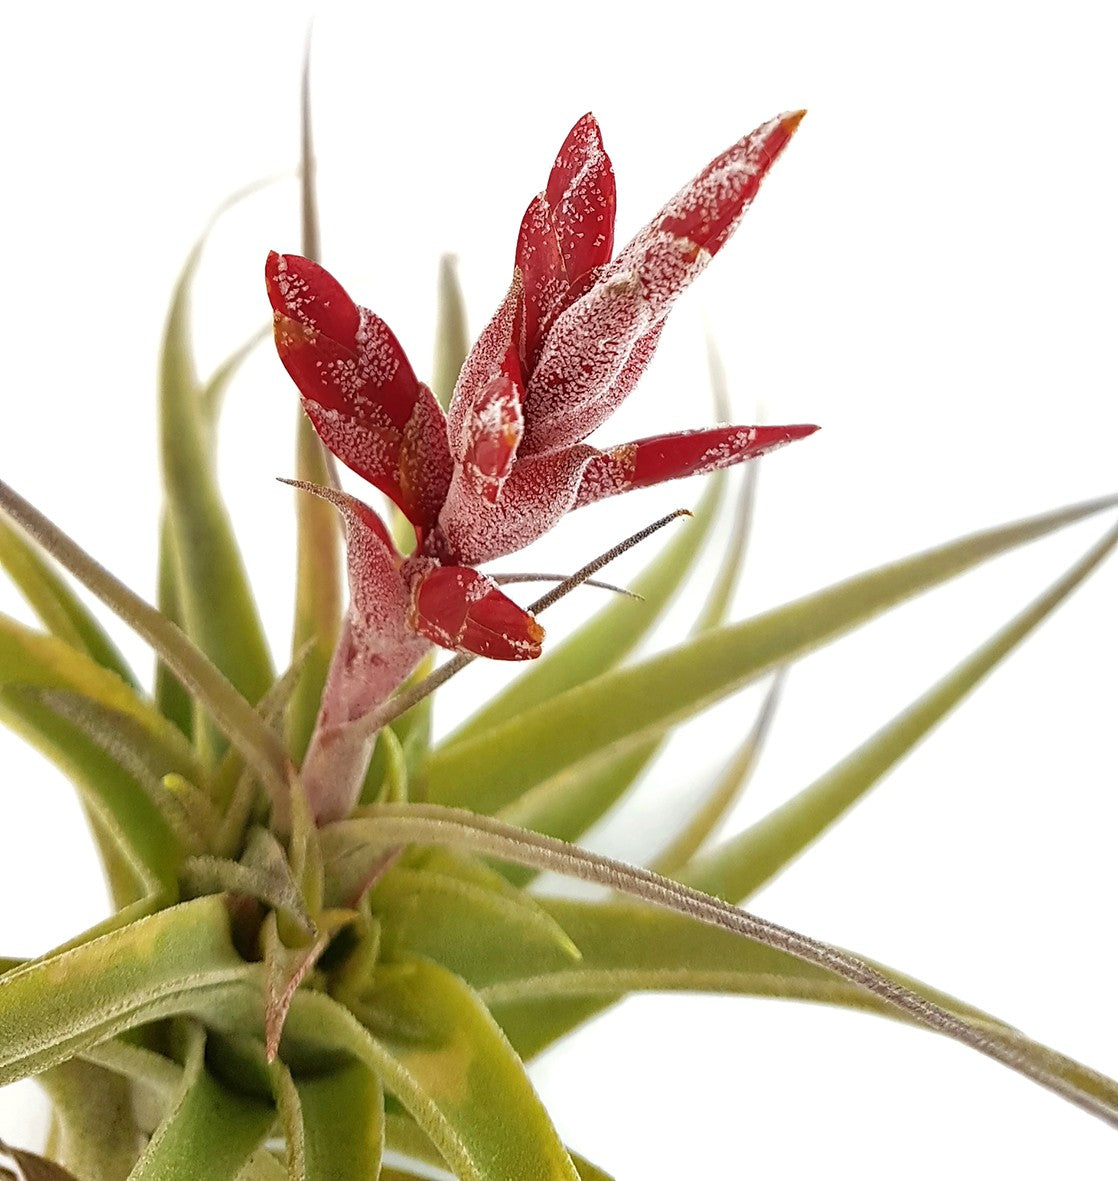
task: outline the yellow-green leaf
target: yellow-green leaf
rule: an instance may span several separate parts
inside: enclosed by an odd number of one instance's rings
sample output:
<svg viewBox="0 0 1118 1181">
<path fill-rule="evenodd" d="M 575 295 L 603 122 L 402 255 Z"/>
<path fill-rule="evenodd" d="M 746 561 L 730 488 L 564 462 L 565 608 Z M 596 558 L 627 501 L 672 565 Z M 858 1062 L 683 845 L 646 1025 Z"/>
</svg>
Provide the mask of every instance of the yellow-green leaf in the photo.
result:
<svg viewBox="0 0 1118 1181">
<path fill-rule="evenodd" d="M 205 240 L 204 234 L 191 252 L 177 282 L 165 330 L 160 366 L 160 414 L 161 450 L 168 527 L 172 536 L 177 574 L 177 604 L 185 632 L 248 700 L 256 702 L 275 679 L 262 626 L 227 510 L 218 487 L 209 434 L 202 412 L 202 386 L 195 369 L 190 320 L 191 289 Z"/>
<path fill-rule="evenodd" d="M 139 682 L 113 642 L 98 621 L 73 591 L 50 561 L 19 532 L 0 518 L 0 565 L 5 569 L 46 628 L 61 640 L 91 657 L 96 663 L 117 674 L 125 683 L 138 690 Z"/>
<path fill-rule="evenodd" d="M 238 985 L 256 992 L 258 973 L 241 959 L 230 940 L 226 910 L 222 898 L 207 897 L 172 907 L 74 948 L 30 962 L 0 977 L 0 1085 L 40 1072 L 124 1030 L 162 1016 L 200 1011 L 216 1001 L 226 1001 Z"/>
<path fill-rule="evenodd" d="M 1115 498 L 1089 502 L 973 535 L 845 581 L 744 622 L 712 630 L 638 664 L 602 674 L 479 734 L 456 739 L 432 752 L 428 767 L 428 799 L 446 804 L 463 804 L 480 813 L 493 813 L 535 786 L 575 765 L 618 755 L 777 667 L 786 664 L 899 603 L 1002 552 L 1115 505 Z"/>
<path fill-rule="evenodd" d="M 1113 530 L 1051 587 L 936 684 L 823 776 L 741 833 L 693 859 L 674 876 L 703 891 L 741 902 L 760 889 L 841 817 L 957 705 L 1069 595 L 1118 544 L 1118 530 Z"/>
<path fill-rule="evenodd" d="M 276 1117 L 274 1107 L 224 1085 L 206 1070 L 201 1054 L 189 1069 L 185 1089 L 176 1107 L 158 1129 L 130 1177 L 130 1181 L 235 1181 L 244 1167 L 269 1134 Z"/>
<path fill-rule="evenodd" d="M 296 1082 L 302 1112 L 306 1176 L 306 1181 L 377 1181 L 384 1144 L 384 1097 L 379 1077 L 363 1063 L 355 1062 L 332 1072 Z"/>
<path fill-rule="evenodd" d="M 256 770 L 270 794 L 274 806 L 286 806 L 291 765 L 281 741 L 213 663 L 174 624 L 120 582 L 39 511 L 4 482 L 0 480 L 0 508 L 49 553 L 147 641 L 203 705 L 226 735 Z"/>
<path fill-rule="evenodd" d="M 433 963 L 419 962 L 378 967 L 372 990 L 363 996 L 365 1028 L 349 1011 L 322 994 L 303 991 L 294 998 L 287 1034 L 296 1038 L 328 1036 L 375 1070 L 428 1136 L 451 1171 L 462 1181 L 577 1181 L 577 1175 L 520 1062 L 484 1006 L 464 983 Z"/>
</svg>

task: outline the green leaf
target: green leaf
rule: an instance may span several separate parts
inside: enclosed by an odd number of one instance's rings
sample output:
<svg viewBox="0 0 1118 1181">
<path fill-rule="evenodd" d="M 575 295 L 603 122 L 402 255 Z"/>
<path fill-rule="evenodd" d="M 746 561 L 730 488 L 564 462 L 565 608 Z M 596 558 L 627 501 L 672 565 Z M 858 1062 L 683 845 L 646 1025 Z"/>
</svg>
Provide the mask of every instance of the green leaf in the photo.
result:
<svg viewBox="0 0 1118 1181">
<path fill-rule="evenodd" d="M 379 1077 L 363 1063 L 355 1062 L 330 1073 L 296 1082 L 302 1112 L 307 1181 L 378 1181 L 384 1143 L 384 1097 Z"/>
<path fill-rule="evenodd" d="M 904 1019 L 896 1010 L 817 965 L 806 963 L 783 951 L 695 922 L 683 916 L 622 900 L 595 902 L 550 898 L 542 900 L 545 909 L 577 940 L 583 955 L 578 963 L 556 964 L 529 947 L 517 948 L 515 969 L 512 954 L 506 960 L 507 975 L 477 989 L 522 1056 L 529 1058 L 631 990 L 733 993 L 822 1002 Z M 950 1010 L 995 1025 L 990 1015 L 888 969 L 882 970 Z"/>
<path fill-rule="evenodd" d="M 260 620 L 229 517 L 217 484 L 210 434 L 202 412 L 202 387 L 195 370 L 189 307 L 193 282 L 207 234 L 203 235 L 193 248 L 177 281 L 165 330 L 160 367 L 160 412 L 161 450 L 168 527 L 172 536 L 177 574 L 177 605 L 186 633 L 249 701 L 259 700 L 275 677 Z"/>
<path fill-rule="evenodd" d="M 287 803 L 290 763 L 281 741 L 208 658 L 182 634 L 173 623 L 122 584 L 12 488 L 0 480 L 0 508 L 150 644 L 205 707 L 231 741 L 257 771 L 272 798 L 273 806 L 283 810 Z"/>
<path fill-rule="evenodd" d="M 203 1053 L 196 1052 L 188 1064 L 186 1086 L 176 1107 L 156 1131 L 149 1145 L 130 1176 L 130 1181 L 234 1181 L 271 1131 L 277 1113 L 272 1106 L 228 1088 L 206 1070 Z"/>
<path fill-rule="evenodd" d="M 497 811 L 496 816 L 507 823 L 573 843 L 616 805 L 651 764 L 663 742 L 658 734 L 598 765 L 572 767 L 548 778 Z M 508 865 L 500 867 L 502 874 L 513 884 L 524 887 L 537 876 L 539 872 L 522 866 Z"/>
<path fill-rule="evenodd" d="M 164 773 L 174 770 L 195 779 L 202 774 L 190 748 L 177 729 L 155 710 L 134 687 L 86 653 L 73 647 L 57 636 L 37 632 L 6 616 L 0 616 L 0 684 L 5 688 L 19 687 L 66 691 L 122 718 L 128 725 L 127 745 L 141 760 Z"/>
<path fill-rule="evenodd" d="M 494 813 L 536 785 L 576 765 L 615 756 L 699 711 L 752 680 L 807 653 L 900 602 L 1000 553 L 1118 503 L 1114 497 L 1090 502 L 971 536 L 855 577 L 744 622 L 713 630 L 638 664 L 599 676 L 478 735 L 454 740 L 432 752 L 428 767 L 428 799 L 449 805 L 463 804 L 480 813 Z"/>
<path fill-rule="evenodd" d="M 91 657 L 96 663 L 111 671 L 134 689 L 139 690 L 139 682 L 106 632 L 49 561 L 16 530 L 0 518 L 0 565 L 5 569 L 46 628 L 61 640 Z"/>
<path fill-rule="evenodd" d="M 805 962 L 823 968 L 898 1010 L 916 1023 L 952 1038 L 1022 1074 L 1111 1125 L 1118 1127 L 1118 1083 L 1020 1038 L 1013 1041 L 917 993 L 850 953 L 742 910 L 723 901 L 644 869 L 464 810 L 435 805 L 370 805 L 352 819 L 336 822 L 323 830 L 323 846 L 328 858 L 354 855 L 364 841 L 364 856 L 375 857 L 378 849 L 413 844 L 442 846 L 561 873 L 631 895 L 647 903 L 790 954 Z"/>
<path fill-rule="evenodd" d="M 161 778 L 171 770 L 198 773 L 193 754 L 180 733 L 115 674 L 56 637 L 36 632 L 0 615 L 0 716 L 61 768 L 78 787 L 100 845 L 117 904 L 123 906 L 156 888 L 173 889 L 178 863 L 193 838 L 182 805 L 163 786 Z"/>
<path fill-rule="evenodd" d="M 488 741 L 488 736 L 522 714 L 547 704 L 551 699 L 600 675 L 618 663 L 647 635 L 679 589 L 714 525 L 726 484 L 721 471 L 712 478 L 694 514 L 633 583 L 631 589 L 642 601 L 620 598 L 606 606 L 567 640 L 553 647 L 522 671 L 507 689 L 490 699 L 432 754 L 437 761 L 442 751 Z"/>
<path fill-rule="evenodd" d="M 422 868 L 395 865 L 375 886 L 370 897 L 371 909 L 383 922 L 383 945 L 386 958 L 431 958 L 475 985 L 502 976 L 506 959 L 524 945 L 536 948 L 547 962 L 568 963 L 579 958 L 578 948 L 538 900 L 512 887 L 501 875 L 475 862 L 479 875 L 472 880 L 462 877 L 453 865 L 440 872 L 448 859 L 444 853 Z"/>
<path fill-rule="evenodd" d="M 38 1080 L 50 1097 L 58 1125 L 58 1143 L 54 1156 L 78 1177 L 95 1178 L 99 1181 L 126 1181 L 146 1142 L 135 1118 L 130 1082 L 88 1062 L 73 1060 L 61 1064 L 40 1075 Z"/>
<path fill-rule="evenodd" d="M 695 855 L 721 823 L 740 796 L 751 777 L 775 714 L 783 679 L 782 669 L 772 683 L 753 726 L 697 809 L 651 866 L 656 872 L 672 877 Z"/>
<path fill-rule="evenodd" d="M 343 606 L 342 566 L 342 537 L 336 508 L 320 498 L 296 492 L 296 594 L 293 651 L 297 652 L 310 645 L 288 715 L 288 739 L 293 758 L 302 761 L 317 717 L 325 682 L 340 632 Z M 327 486 L 332 482 L 323 447 L 308 419 L 301 412 L 297 432 L 296 466 L 298 479 Z"/>
<path fill-rule="evenodd" d="M 444 1168 L 444 1163 L 426 1136 L 409 1116 L 388 1112 L 385 1119 L 386 1147 L 400 1155 L 411 1158 L 420 1165 L 436 1168 Z M 568 1148 L 568 1152 L 582 1181 L 614 1181 L 611 1176 Z M 426 1172 L 404 1172 L 402 1176 L 427 1176 Z"/>
<path fill-rule="evenodd" d="M 458 275 L 457 260 L 453 255 L 445 254 L 440 258 L 438 280 L 438 315 L 436 326 L 432 389 L 444 411 L 448 408 L 457 379 L 470 347 L 465 303 Z"/>
<path fill-rule="evenodd" d="M 577 1175 L 519 1061 L 483 1005 L 465 984 L 432 962 L 379 966 L 372 989 L 364 995 L 361 1016 L 370 1026 L 366 1030 L 351 1013 L 326 996 L 302 990 L 293 1003 L 285 1037 L 328 1038 L 333 1044 L 348 1044 L 350 1052 L 375 1071 L 428 1135 L 450 1170 L 463 1181 L 576 1181 Z"/>
<path fill-rule="evenodd" d="M 676 876 L 696 888 L 740 902 L 755 893 L 828 829 L 914 747 L 1002 661 L 1097 567 L 1118 543 L 1118 530 L 1112 530 L 1058 581 L 929 690 L 823 776 L 743 832 L 691 860 Z"/>
<path fill-rule="evenodd" d="M 179 591 L 180 574 L 174 536 L 165 505 L 160 518 L 160 535 L 157 580 L 157 605 L 159 612 L 170 622 L 182 630 L 183 620 Z M 195 730 L 195 705 L 188 691 L 163 660 L 157 658 L 154 682 L 154 699 L 157 710 L 176 725 L 187 738 L 193 741 Z"/>
<path fill-rule="evenodd" d="M 227 914 L 222 898 L 210 897 L 174 906 L 74 948 L 27 963 L 0 978 L 0 1085 L 37 1073 L 127 1029 L 170 1014 L 197 1012 L 216 1002 L 228 1005 L 233 986 L 245 987 L 258 998 L 258 972 L 243 962 L 230 941 Z"/>
</svg>

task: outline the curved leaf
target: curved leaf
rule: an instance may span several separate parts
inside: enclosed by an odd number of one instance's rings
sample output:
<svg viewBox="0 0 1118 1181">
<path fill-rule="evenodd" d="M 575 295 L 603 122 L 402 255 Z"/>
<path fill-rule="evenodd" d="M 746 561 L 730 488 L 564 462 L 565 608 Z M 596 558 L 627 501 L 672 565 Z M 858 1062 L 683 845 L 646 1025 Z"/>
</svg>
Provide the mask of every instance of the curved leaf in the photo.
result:
<svg viewBox="0 0 1118 1181">
<path fill-rule="evenodd" d="M 58 1141 L 53 1155 L 77 1176 L 105 1181 L 125 1181 L 147 1141 L 136 1121 L 130 1082 L 86 1061 L 72 1060 L 60 1064 L 39 1076 L 38 1080 L 50 1096 L 58 1128 Z"/>
<path fill-rule="evenodd" d="M 536 899 L 512 888 L 503 877 L 493 872 L 504 890 L 435 871 L 411 869 L 401 865 L 386 873 L 370 894 L 371 911 L 383 921 L 383 947 L 388 959 L 421 956 L 436 961 L 475 985 L 502 975 L 505 959 L 523 945 L 542 951 L 547 958 L 564 964 L 578 959 L 578 948 Z"/>
<path fill-rule="evenodd" d="M 364 995 L 366 1028 L 347 1010 L 323 994 L 301 990 L 293 1002 L 284 1038 L 319 1040 L 325 1036 L 335 1045 L 348 1045 L 349 1052 L 377 1072 L 431 1140 L 451 1171 L 464 1181 L 577 1181 L 577 1175 L 516 1055 L 476 995 L 457 978 L 430 962 L 379 966 L 372 990 Z"/>
<path fill-rule="evenodd" d="M 236 1181 L 242 1170 L 269 1134 L 276 1117 L 274 1107 L 224 1086 L 206 1070 L 203 1055 L 199 1052 L 188 1066 L 186 1086 L 176 1107 L 158 1129 L 130 1176 L 129 1181 L 226 1181 Z"/>
<path fill-rule="evenodd" d="M 867 572 L 749 620 L 708 632 L 643 662 L 598 676 L 481 734 L 452 741 L 432 752 L 428 767 L 428 799 L 453 806 L 461 802 L 476 811 L 492 814 L 537 784 L 578 764 L 621 754 L 649 736 L 697 712 L 759 676 L 793 660 L 910 597 L 956 575 L 986 559 L 1118 503 L 1115 498 L 1105 498 L 967 537 L 902 561 Z"/>
<path fill-rule="evenodd" d="M 783 681 L 783 670 L 779 670 L 771 685 L 753 725 L 719 777 L 691 817 L 650 866 L 656 871 L 670 877 L 695 855 L 706 842 L 738 799 L 753 773 L 773 719 Z"/>
<path fill-rule="evenodd" d="M 541 869 L 550 869 L 631 895 L 645 902 L 782 951 L 828 971 L 885 1002 L 921 1025 L 950 1037 L 1010 1068 L 1118 1128 L 1118 1083 L 1019 1037 L 1013 1042 L 921 995 L 850 953 L 742 910 L 723 901 L 649 871 L 534 833 L 518 830 L 493 819 L 464 810 L 434 805 L 371 805 L 354 818 L 334 823 L 323 831 L 323 846 L 328 858 L 377 855 L 377 849 L 408 844 L 431 844 L 498 858 Z"/>
<path fill-rule="evenodd" d="M 939 682 L 823 776 L 743 832 L 691 860 L 675 877 L 697 888 L 738 902 L 745 900 L 773 878 L 862 797 L 1001 662 L 1093 571 L 1118 544 L 1118 529 L 1112 530 L 1056 583 Z"/>
<path fill-rule="evenodd" d="M 227 995 L 229 985 L 248 984 L 259 976 L 239 957 L 230 940 L 227 914 L 222 898 L 209 897 L 178 905 L 66 951 L 32 961 L 0 977 L 0 1085 L 40 1072 L 130 1027 L 173 1013 L 189 1013 Z"/>
<path fill-rule="evenodd" d="M 135 690 L 139 690 L 139 682 L 119 651 L 100 624 L 48 560 L 17 531 L 0 518 L 0 565 L 5 569 L 46 628 L 61 640 L 91 657 L 96 663 L 111 671 Z"/>
<path fill-rule="evenodd" d="M 208 232 L 207 228 L 190 253 L 174 289 L 161 352 L 159 414 L 167 525 L 173 541 L 177 582 L 175 597 L 185 632 L 248 700 L 256 702 L 275 679 L 264 633 L 226 507 L 218 487 L 213 455 L 211 425 L 207 422 L 202 406 L 203 388 L 195 370 L 190 319 L 191 290 Z"/>
<path fill-rule="evenodd" d="M 663 730 L 599 764 L 568 769 L 534 786 L 497 812 L 499 818 L 514 825 L 568 841 L 576 841 L 622 799 L 652 763 L 662 747 L 666 734 Z M 730 539 L 724 549 L 720 567 L 691 633 L 698 634 L 724 622 L 744 560 L 753 510 L 759 464 L 747 464 L 733 520 Z M 725 781 L 717 787 L 710 805 L 696 819 L 692 834 L 694 838 L 699 826 L 718 822 L 712 809 L 729 806 Z M 536 876 L 533 871 L 522 866 L 506 865 L 500 871 L 512 882 L 523 887 Z M 711 375 L 717 393 L 722 389 L 718 372 Z"/>
<path fill-rule="evenodd" d="M 431 1168 L 440 1169 L 444 1167 L 444 1163 L 426 1136 L 410 1117 L 392 1112 L 386 1114 L 385 1124 L 386 1132 L 386 1147 L 402 1156 L 407 1157 Z M 582 1181 L 614 1181 L 611 1176 L 569 1148 L 568 1152 Z M 413 1173 L 403 1173 L 403 1177 L 417 1175 Z"/>
<path fill-rule="evenodd" d="M 18 1166 L 22 1177 L 18 1178 L 0 1163 L 0 1181 L 46 1181 L 78 1181 L 73 1174 L 56 1164 L 32 1152 L 11 1147 L 0 1139 L 0 1154 L 7 1154 Z"/>
<path fill-rule="evenodd" d="M 330 1073 L 296 1082 L 303 1123 L 306 1181 L 377 1181 L 384 1144 L 384 1097 L 379 1077 L 362 1062 L 355 1062 Z"/>
<path fill-rule="evenodd" d="M 0 509 L 16 522 L 48 552 L 148 642 L 205 707 L 232 742 L 257 771 L 272 797 L 273 806 L 286 807 L 291 767 L 281 741 L 226 678 L 173 623 L 122 584 L 5 482 L 0 481 Z"/>
<path fill-rule="evenodd" d="M 582 958 L 578 963 L 554 964 L 530 948 L 519 948 L 516 969 L 477 990 L 522 1056 L 529 1058 L 631 990 L 721 992 L 822 1002 L 873 1012 L 902 1020 L 908 1019 L 881 1001 L 817 965 L 806 963 L 787 953 L 696 922 L 679 915 L 622 900 L 595 902 L 553 898 L 542 900 L 545 908 L 579 942 Z M 986 1013 L 888 969 L 882 971 L 949 1010 L 991 1025 L 1001 1024 Z"/>
</svg>

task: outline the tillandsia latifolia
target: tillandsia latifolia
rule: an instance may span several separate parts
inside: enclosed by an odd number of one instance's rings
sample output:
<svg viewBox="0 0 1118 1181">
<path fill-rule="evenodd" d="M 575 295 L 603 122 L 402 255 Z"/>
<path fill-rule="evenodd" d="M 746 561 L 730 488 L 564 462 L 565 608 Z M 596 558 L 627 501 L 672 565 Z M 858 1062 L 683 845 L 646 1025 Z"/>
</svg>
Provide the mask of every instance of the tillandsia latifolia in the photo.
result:
<svg viewBox="0 0 1118 1181">
<path fill-rule="evenodd" d="M 741 910 L 739 906 L 834 821 L 1089 574 L 1118 540 L 1113 530 L 1030 607 L 829 773 L 745 832 L 717 842 L 712 834 L 751 770 L 776 695 L 655 866 L 631 866 L 579 848 L 580 836 L 631 789 L 678 721 L 905 599 L 1010 548 L 1118 504 L 1100 499 L 948 543 L 739 623 L 724 621 L 735 547 L 688 640 L 650 656 L 632 656 L 708 535 L 722 489 L 718 482 L 633 588 L 569 638 L 553 644 L 537 619 L 554 591 L 526 609 L 478 566 L 523 546 L 582 504 L 670 478 L 725 468 L 812 433 L 813 427 L 715 427 L 600 448 L 586 441 L 637 384 L 674 300 L 723 247 L 801 119 L 800 112 L 772 119 L 716 157 L 623 248 L 613 254 L 614 172 L 591 116 L 576 123 L 520 227 L 509 294 L 448 383 L 421 384 L 392 331 L 315 261 L 309 151 L 303 162 L 307 227 L 302 255 L 272 254 L 265 270 L 278 350 L 304 404 L 298 462 L 299 596 L 292 666 L 275 676 L 213 474 L 214 388 L 193 376 L 185 318 L 193 261 L 176 295 L 165 341 L 161 407 L 166 494 L 158 610 L 137 597 L 5 484 L 0 559 L 44 622 L 42 632 L 7 619 L 0 628 L 0 709 L 76 781 L 117 905 L 117 915 L 38 959 L 0 964 L 0 1082 L 38 1075 L 54 1103 L 55 1123 L 44 1156 L 12 1148 L 6 1174 L 55 1178 L 360 1178 L 421 1176 L 430 1165 L 479 1181 L 606 1176 L 560 1141 L 522 1064 L 626 992 L 669 985 L 820 1001 L 906 1019 L 981 1051 L 1110 1123 L 1118 1124 L 1118 1084 L 1038 1044 L 994 1017 L 885 968 Z M 431 688 L 473 656 L 527 663 L 514 685 L 438 743 L 430 735 Z M 58 567 L 90 589 L 152 645 L 161 663 L 151 692 L 136 679 Z M 329 454 L 386 495 L 403 520 L 389 522 L 337 485 Z M 586 902 L 532 891 L 545 869 L 609 887 L 609 896 Z M 348 606 L 338 584 L 339 515 L 343 524 Z M 565 591 L 599 571 L 592 560 L 558 588 Z M 434 648 L 456 653 L 432 674 Z"/>
</svg>

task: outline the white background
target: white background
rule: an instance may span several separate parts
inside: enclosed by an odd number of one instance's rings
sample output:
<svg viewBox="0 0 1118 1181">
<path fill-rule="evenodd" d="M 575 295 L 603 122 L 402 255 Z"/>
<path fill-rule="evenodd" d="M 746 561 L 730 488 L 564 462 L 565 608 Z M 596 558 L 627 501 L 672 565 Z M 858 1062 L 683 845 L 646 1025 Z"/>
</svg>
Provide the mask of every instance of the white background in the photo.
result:
<svg viewBox="0 0 1118 1181">
<path fill-rule="evenodd" d="M 567 129 L 586 108 L 597 112 L 618 176 L 620 242 L 725 144 L 778 111 L 805 105 L 811 112 L 734 240 L 678 306 L 654 367 L 601 440 L 609 443 L 709 421 L 703 354 L 704 319 L 723 349 L 740 419 L 823 423 L 821 434 L 767 461 L 741 612 L 764 608 L 866 567 L 980 527 L 1115 490 L 1114 326 L 1116 268 L 1113 63 L 1106 4 L 813 4 L 620 7 L 579 0 L 558 5 L 318 5 L 314 76 L 326 261 L 355 295 L 389 321 L 423 375 L 430 355 L 437 256 L 456 250 L 476 330 L 508 283 L 517 226 Z M 6 15 L 0 60 L 4 129 L 0 310 L 5 352 L 0 472 L 140 593 L 152 595 L 158 494 L 153 387 L 160 326 L 176 269 L 212 208 L 240 184 L 293 168 L 297 154 L 297 83 L 309 3 L 205 3 L 22 6 Z M 755 901 L 760 914 L 906 969 L 1113 1075 L 1118 1073 L 1113 932 L 1115 567 L 1110 565 L 835 832 Z M 535 1077 L 563 1135 L 623 1181 L 706 1176 L 966 1176 L 1103 1176 L 1116 1148 L 1111 1130 L 962 1047 L 879 1019 L 772 1002 L 702 997 L 634 1000 L 542 1060 Z M 1098 520 L 990 567 L 823 651 L 794 672 L 764 763 L 737 820 L 747 823 L 840 758 L 1054 578 L 1104 530 Z M 0 953 L 34 956 L 102 916 L 107 903 L 72 794 L 50 767 L 1 734 L 0 832 Z M 285 653 L 291 601 L 290 494 L 272 479 L 289 472 L 295 392 L 265 347 L 229 395 L 221 468 L 277 653 Z M 198 301 L 200 348 L 207 367 L 264 321 L 263 253 L 298 249 L 295 183 L 286 179 L 231 213 L 213 236 Z M 756 691 L 723 710 L 652 777 L 654 802 L 598 835 L 600 847 L 639 858 L 655 848 L 657 825 L 711 775 L 756 708 Z M 677 485 L 588 510 L 511 564 L 522 569 L 571 568 L 667 509 L 696 501 L 698 486 Z M 30 1143 L 40 1127 L 28 1087 L 0 1092 L 0 1136 Z M 448 694 L 448 713 L 509 673 L 474 666 Z M 547 621 L 557 637 L 597 603 L 588 596 Z M 118 629 L 129 656 L 146 668 L 144 648 Z M 25 613 L 5 583 L 0 609 Z"/>
</svg>

